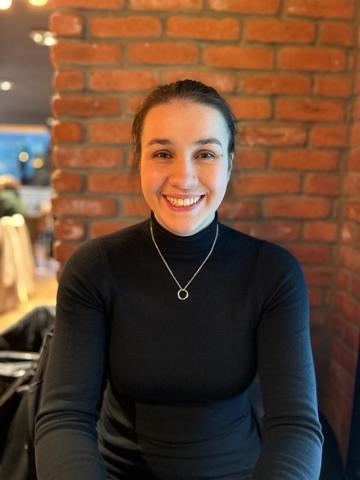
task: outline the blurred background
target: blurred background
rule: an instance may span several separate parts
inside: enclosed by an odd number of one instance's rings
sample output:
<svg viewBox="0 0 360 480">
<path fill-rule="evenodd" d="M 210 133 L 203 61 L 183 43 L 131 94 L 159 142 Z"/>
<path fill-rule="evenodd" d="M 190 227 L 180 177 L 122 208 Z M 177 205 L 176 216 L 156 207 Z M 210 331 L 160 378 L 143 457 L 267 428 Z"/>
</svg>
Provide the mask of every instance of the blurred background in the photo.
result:
<svg viewBox="0 0 360 480">
<path fill-rule="evenodd" d="M 0 293 L 0 329 L 4 329 L 37 304 L 42 303 L 55 303 L 55 296 L 57 263 L 54 259 L 52 251 L 53 235 L 53 218 L 51 214 L 51 119 L 52 69 L 48 48 L 54 43 L 54 36 L 48 31 L 49 17 L 51 6 L 46 0 L 0 0 L 0 39 L 1 43 L 0 62 L 0 223 L 1 258 Z"/>
</svg>

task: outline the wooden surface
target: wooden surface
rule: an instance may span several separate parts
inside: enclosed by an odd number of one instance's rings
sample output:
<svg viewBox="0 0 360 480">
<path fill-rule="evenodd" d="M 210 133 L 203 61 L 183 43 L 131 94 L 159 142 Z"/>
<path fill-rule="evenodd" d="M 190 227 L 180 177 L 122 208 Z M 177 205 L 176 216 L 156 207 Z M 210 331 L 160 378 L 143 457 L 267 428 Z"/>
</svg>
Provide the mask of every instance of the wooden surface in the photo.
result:
<svg viewBox="0 0 360 480">
<path fill-rule="evenodd" d="M 46 305 L 55 305 L 57 286 L 57 281 L 55 277 L 37 277 L 35 291 L 29 300 L 29 301 L 18 305 L 16 309 L 10 311 L 0 315 L 0 333 L 15 323 L 24 315 L 37 306 Z"/>
</svg>

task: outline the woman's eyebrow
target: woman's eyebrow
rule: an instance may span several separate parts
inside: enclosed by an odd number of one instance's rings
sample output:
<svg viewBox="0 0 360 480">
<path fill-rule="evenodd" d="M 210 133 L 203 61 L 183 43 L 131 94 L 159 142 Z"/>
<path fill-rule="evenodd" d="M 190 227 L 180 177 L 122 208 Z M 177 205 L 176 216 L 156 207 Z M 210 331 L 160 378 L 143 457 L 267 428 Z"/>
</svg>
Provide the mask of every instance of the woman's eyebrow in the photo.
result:
<svg viewBox="0 0 360 480">
<path fill-rule="evenodd" d="M 218 144 L 221 148 L 222 146 L 222 145 L 220 141 L 214 137 L 209 137 L 211 138 L 200 139 L 193 143 L 196 144 L 204 145 L 209 144 Z"/>
<path fill-rule="evenodd" d="M 211 137 L 209 138 L 200 139 L 194 142 L 194 146 L 195 145 L 218 144 L 221 148 L 223 146 L 222 145 L 220 141 L 214 137 Z M 170 145 L 172 144 L 171 140 L 163 138 L 153 138 L 147 143 L 146 147 L 148 147 L 154 144 L 166 145 Z"/>
</svg>

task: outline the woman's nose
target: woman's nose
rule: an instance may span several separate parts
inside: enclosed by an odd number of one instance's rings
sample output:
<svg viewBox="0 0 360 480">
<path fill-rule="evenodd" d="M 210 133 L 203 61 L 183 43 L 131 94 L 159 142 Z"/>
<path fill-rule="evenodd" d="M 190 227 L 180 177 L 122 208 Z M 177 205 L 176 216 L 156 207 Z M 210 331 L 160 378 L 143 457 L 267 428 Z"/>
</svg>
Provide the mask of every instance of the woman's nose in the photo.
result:
<svg viewBox="0 0 360 480">
<path fill-rule="evenodd" d="M 196 168 L 193 163 L 191 159 L 180 159 L 173 163 L 173 168 L 171 174 L 171 181 L 172 185 L 178 188 L 185 189 L 192 189 L 197 186 L 198 182 L 198 178 Z"/>
</svg>

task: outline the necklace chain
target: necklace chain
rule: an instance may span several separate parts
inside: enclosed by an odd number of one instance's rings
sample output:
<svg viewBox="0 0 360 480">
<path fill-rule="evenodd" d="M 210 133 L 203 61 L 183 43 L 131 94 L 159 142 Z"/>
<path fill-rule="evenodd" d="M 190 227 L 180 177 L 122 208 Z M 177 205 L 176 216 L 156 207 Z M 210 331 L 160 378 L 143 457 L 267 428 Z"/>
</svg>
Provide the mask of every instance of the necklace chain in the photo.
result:
<svg viewBox="0 0 360 480">
<path fill-rule="evenodd" d="M 176 283 L 178 285 L 179 289 L 177 293 L 178 300 L 185 300 L 189 297 L 189 293 L 187 289 L 188 287 L 201 270 L 204 265 L 212 253 L 214 249 L 218 236 L 218 223 L 216 226 L 216 232 L 214 240 L 210 250 L 206 257 L 190 279 L 184 287 L 182 287 L 169 266 L 160 250 L 160 249 L 155 240 L 153 232 L 152 223 L 150 219 L 150 230 L 152 239 L 155 246 L 161 258 L 167 269 Z"/>
</svg>

